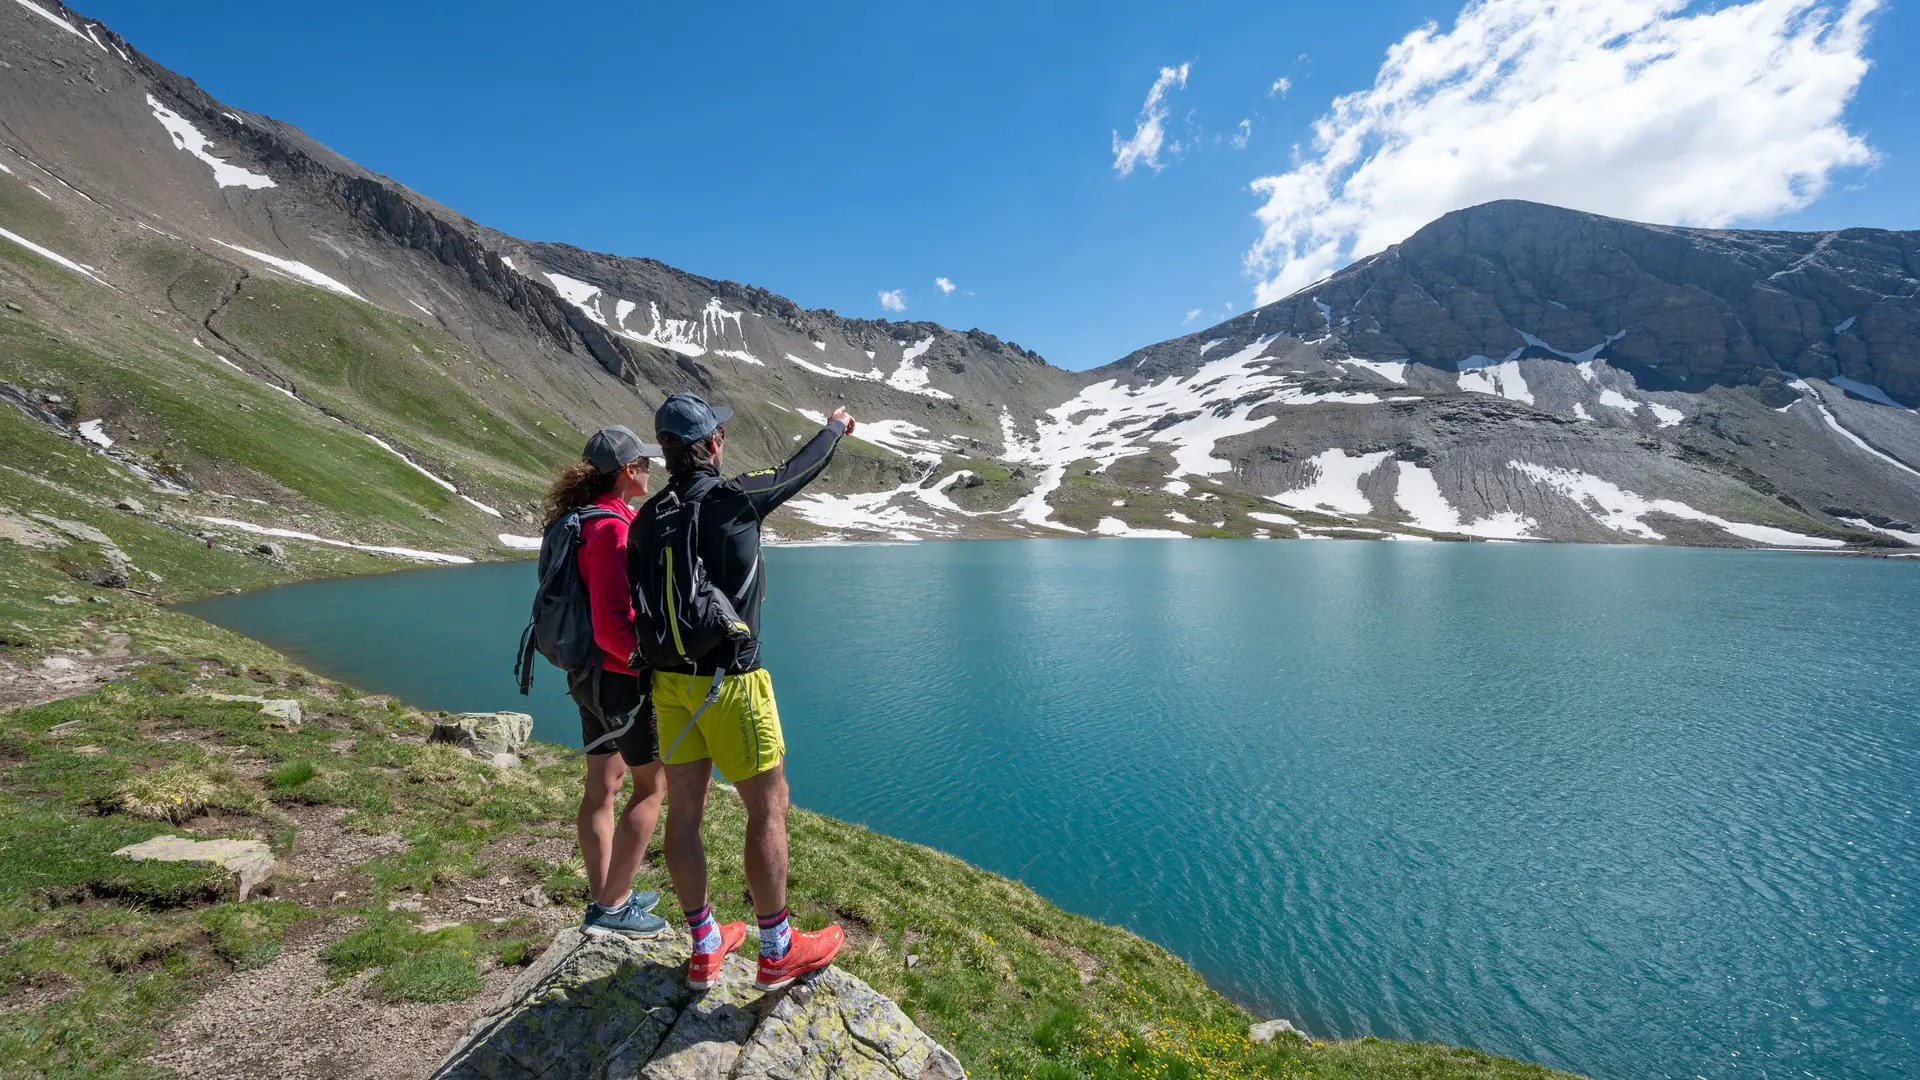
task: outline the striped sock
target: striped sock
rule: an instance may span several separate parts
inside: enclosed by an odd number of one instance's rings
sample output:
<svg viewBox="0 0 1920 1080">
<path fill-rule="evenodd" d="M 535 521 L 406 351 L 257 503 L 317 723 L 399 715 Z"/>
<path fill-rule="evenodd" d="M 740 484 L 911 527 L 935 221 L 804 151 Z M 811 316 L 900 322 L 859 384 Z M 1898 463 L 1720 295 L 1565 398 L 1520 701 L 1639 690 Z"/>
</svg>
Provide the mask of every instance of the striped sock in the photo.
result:
<svg viewBox="0 0 1920 1080">
<path fill-rule="evenodd" d="M 760 932 L 760 944 L 762 957 L 776 962 L 784 958 L 790 947 L 791 942 L 788 909 L 783 907 L 777 914 L 770 916 L 758 916 L 758 924 Z"/>
<path fill-rule="evenodd" d="M 694 911 L 683 911 L 693 940 L 693 951 L 697 953 L 709 953 L 718 951 L 722 943 L 721 935 L 712 913 L 711 904 Z"/>
</svg>

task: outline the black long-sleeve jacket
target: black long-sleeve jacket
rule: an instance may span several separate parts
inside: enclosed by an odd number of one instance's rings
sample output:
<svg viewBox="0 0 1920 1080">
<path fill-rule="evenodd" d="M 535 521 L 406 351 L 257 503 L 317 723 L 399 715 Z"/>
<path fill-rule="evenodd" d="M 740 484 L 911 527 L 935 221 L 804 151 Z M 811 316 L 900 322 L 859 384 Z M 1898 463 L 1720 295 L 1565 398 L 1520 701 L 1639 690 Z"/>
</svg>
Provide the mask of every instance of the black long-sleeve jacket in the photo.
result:
<svg viewBox="0 0 1920 1080">
<path fill-rule="evenodd" d="M 802 490 L 826 468 L 846 427 L 836 420 L 826 426 L 781 466 L 744 473 L 720 484 L 701 501 L 698 548 L 710 581 L 730 598 L 739 616 L 753 632 L 753 637 L 739 644 L 729 643 L 697 662 L 696 673 L 709 676 L 723 662 L 729 673 L 748 672 L 759 668 L 758 641 L 761 605 L 765 594 L 765 573 L 761 556 L 761 523 L 766 515 Z M 674 480 L 659 494 L 682 490 L 697 477 L 717 475 L 717 470 L 707 465 Z M 629 564 L 631 580 L 638 580 L 643 568 Z M 630 563 L 639 553 L 639 547 L 629 546 Z"/>
</svg>

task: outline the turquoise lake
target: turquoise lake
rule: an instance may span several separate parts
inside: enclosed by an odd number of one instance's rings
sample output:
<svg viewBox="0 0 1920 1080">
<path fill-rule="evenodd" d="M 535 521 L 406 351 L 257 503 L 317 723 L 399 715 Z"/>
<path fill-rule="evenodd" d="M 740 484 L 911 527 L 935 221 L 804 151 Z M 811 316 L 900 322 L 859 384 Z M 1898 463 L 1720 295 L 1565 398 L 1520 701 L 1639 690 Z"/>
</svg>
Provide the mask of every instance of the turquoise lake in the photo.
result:
<svg viewBox="0 0 1920 1080">
<path fill-rule="evenodd" d="M 1891 1079 L 1920 1071 L 1920 562 L 1713 550 L 1545 545 L 1060 540 L 770 549 L 764 654 L 779 696 L 795 802 L 1017 876 L 1063 907 L 1128 927 L 1178 952 L 1231 998 L 1324 1036 L 1374 1035 L 1465 1044 L 1599 1077 Z M 533 711 L 540 738 L 579 745 L 578 721 L 558 674 L 544 665 L 532 699 L 515 694 L 509 669 L 533 583 L 530 562 L 311 583 L 195 604 L 187 610 L 273 644 L 322 673 L 429 708 Z"/>
</svg>

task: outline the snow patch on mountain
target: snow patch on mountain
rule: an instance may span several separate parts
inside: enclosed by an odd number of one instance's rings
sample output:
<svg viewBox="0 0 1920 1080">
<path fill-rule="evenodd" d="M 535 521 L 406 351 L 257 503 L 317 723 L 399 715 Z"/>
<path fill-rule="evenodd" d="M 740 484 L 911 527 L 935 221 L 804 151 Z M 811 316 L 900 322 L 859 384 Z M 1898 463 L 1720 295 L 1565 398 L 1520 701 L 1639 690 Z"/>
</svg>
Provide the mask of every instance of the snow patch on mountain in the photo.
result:
<svg viewBox="0 0 1920 1080">
<path fill-rule="evenodd" d="M 710 347 L 716 342 L 725 341 L 726 326 L 731 323 L 734 334 L 744 344 L 743 311 L 727 311 L 718 297 L 712 297 L 700 313 L 702 337 L 702 343 Z"/>
<path fill-rule="evenodd" d="M 1910 545 L 1920 547 L 1920 532 L 1913 532 L 1877 525 L 1863 518 L 1842 517 L 1837 519 L 1856 529 L 1878 533 L 1901 541 Z"/>
<path fill-rule="evenodd" d="M 145 98 L 155 117 L 169 133 L 176 147 L 207 164 L 212 169 L 218 188 L 241 187 L 251 189 L 271 188 L 278 186 L 270 177 L 232 164 L 212 153 L 212 143 L 188 120 L 164 106 L 153 95 L 149 94 Z"/>
<path fill-rule="evenodd" d="M 1335 361 L 1339 365 L 1351 367 L 1372 373 L 1392 383 L 1402 386 L 1407 385 L 1408 361 L 1384 361 L 1356 358 L 1346 358 Z"/>
<path fill-rule="evenodd" d="M 116 441 L 104 433 L 104 419 L 95 419 L 79 424 L 77 430 L 81 437 L 87 441 L 103 449 L 111 448 Z"/>
<path fill-rule="evenodd" d="M 1654 417 L 1660 427 L 1670 427 L 1681 423 L 1686 417 L 1680 410 L 1664 405 L 1650 401 L 1643 404 Z"/>
<path fill-rule="evenodd" d="M 936 509 L 947 513 L 971 517 L 981 517 L 992 511 L 973 511 L 967 510 L 954 503 L 947 492 L 958 483 L 975 475 L 972 470 L 962 469 L 948 475 L 932 486 L 917 488 L 915 494 L 923 502 Z"/>
<path fill-rule="evenodd" d="M 1099 536 L 1114 538 L 1167 539 L 1188 539 L 1187 534 L 1172 530 L 1138 528 L 1131 526 L 1119 518 L 1107 517 L 1100 520 L 1093 531 Z"/>
<path fill-rule="evenodd" d="M 1509 467 L 1574 501 L 1603 527 L 1645 540 L 1661 541 L 1666 537 L 1644 522 L 1646 517 L 1656 513 L 1687 520 L 1711 524 L 1732 535 L 1755 543 L 1786 547 L 1833 548 L 1845 546 L 1843 540 L 1809 536 L 1769 526 L 1731 521 L 1671 499 L 1648 499 L 1601 478 L 1578 470 L 1550 467 L 1515 460 L 1509 462 Z"/>
<path fill-rule="evenodd" d="M 591 320 L 603 327 L 610 327 L 597 302 L 602 291 L 600 287 L 568 276 L 549 271 L 542 271 L 543 276 L 547 278 L 562 299 L 577 308 Z"/>
<path fill-rule="evenodd" d="M 929 438 L 928 429 L 904 420 L 883 419 L 879 420 L 862 419 L 857 422 L 853 437 L 864 440 L 903 457 L 915 458 L 930 454 L 938 457 L 951 449 L 937 439 Z M 821 414 L 803 411 L 802 415 L 824 425 L 827 419 Z"/>
<path fill-rule="evenodd" d="M 271 255 L 216 239 L 212 242 L 258 260 L 292 278 L 351 298 L 363 300 L 365 299 L 344 284 L 304 263 Z"/>
<path fill-rule="evenodd" d="M 212 524 L 258 535 L 301 540 L 336 547 L 390 555 L 422 561 L 452 564 L 467 564 L 473 561 L 463 556 L 398 547 L 359 544 L 322 537 L 314 534 L 281 528 L 268 527 L 242 521 L 218 517 L 200 516 L 199 520 Z"/>
<path fill-rule="evenodd" d="M 1388 451 L 1351 455 L 1343 449 L 1333 448 L 1314 456 L 1307 462 L 1314 479 L 1305 486 L 1269 496 L 1272 501 L 1297 509 L 1310 510 L 1327 510 L 1351 516 L 1366 515 L 1372 513 L 1372 504 L 1360 490 L 1360 481 L 1380 466 L 1390 456 Z"/>
<path fill-rule="evenodd" d="M 857 371 L 829 363 L 816 364 L 787 352 L 784 357 L 792 363 L 804 369 L 823 376 L 834 378 L 852 379 L 873 382 L 886 382 L 886 374 L 877 368 L 864 372 Z"/>
<path fill-rule="evenodd" d="M 28 0 L 16 0 L 20 5 L 54 25 L 81 40 L 88 40 L 76 28 L 57 15 Z"/>
<path fill-rule="evenodd" d="M 0 236 L 54 263 L 108 287 L 113 287 L 88 267 L 6 229 L 0 227 Z"/>
<path fill-rule="evenodd" d="M 1457 509 L 1445 499 L 1433 470 L 1405 461 L 1398 463 L 1398 481 L 1394 498 L 1414 527 L 1433 532 L 1450 533 L 1502 539 L 1530 539 L 1535 537 L 1536 521 L 1516 513 L 1502 512 L 1474 522 L 1464 521 Z"/>
<path fill-rule="evenodd" d="M 1843 425 L 1828 407 L 1818 391 L 1805 381 L 1796 377 L 1790 377 L 1787 384 L 1802 393 L 1804 401 L 1812 402 L 1824 424 L 1863 451 L 1909 475 L 1920 477 L 1920 472 L 1875 447 Z"/>
<path fill-rule="evenodd" d="M 1458 387 L 1463 391 L 1483 393 L 1529 404 L 1535 404 L 1535 398 L 1521 373 L 1519 360 L 1525 346 L 1498 360 L 1477 354 L 1457 362 Z"/>
<path fill-rule="evenodd" d="M 805 520 L 824 527 L 887 533 L 897 535 L 904 533 L 911 539 L 918 533 L 955 531 L 950 527 L 896 504 L 898 498 L 918 494 L 920 481 L 915 480 L 887 490 L 841 496 L 827 493 L 806 493 L 788 502 L 788 507 Z"/>
<path fill-rule="evenodd" d="M 1560 349 L 1525 331 L 1515 329 L 1517 334 L 1529 345 L 1545 350 L 1581 366 L 1591 364 L 1606 347 L 1624 337 L 1627 331 L 1623 330 L 1610 335 L 1599 343 L 1577 352 L 1572 352 Z"/>
<path fill-rule="evenodd" d="M 1205 363 L 1192 374 L 1130 387 L 1111 379 L 1087 387 L 1040 418 L 1031 437 L 1020 433 L 1007 413 L 1002 414 L 1003 456 L 1007 461 L 1038 466 L 1042 470 L 1034 489 L 1011 508 L 1022 521 L 1052 526 L 1046 499 L 1060 487 L 1069 463 L 1092 458 L 1102 470 L 1121 458 L 1151 451 L 1153 444 L 1171 446 L 1175 464 L 1171 477 L 1217 475 L 1231 470 L 1231 463 L 1212 454 L 1220 440 L 1262 429 L 1279 419 L 1275 412 L 1256 418 L 1251 414 L 1265 406 L 1325 403 L 1376 404 L 1382 399 L 1370 393 L 1311 393 L 1300 388 L 1293 373 L 1275 371 L 1260 362 L 1267 347 L 1278 335 L 1268 335 L 1225 357 Z"/>
<path fill-rule="evenodd" d="M 886 379 L 887 384 L 901 390 L 938 399 L 951 400 L 952 395 L 931 386 L 929 371 L 916 361 L 934 344 L 934 338 L 929 336 L 905 348 L 898 368 Z"/>
</svg>

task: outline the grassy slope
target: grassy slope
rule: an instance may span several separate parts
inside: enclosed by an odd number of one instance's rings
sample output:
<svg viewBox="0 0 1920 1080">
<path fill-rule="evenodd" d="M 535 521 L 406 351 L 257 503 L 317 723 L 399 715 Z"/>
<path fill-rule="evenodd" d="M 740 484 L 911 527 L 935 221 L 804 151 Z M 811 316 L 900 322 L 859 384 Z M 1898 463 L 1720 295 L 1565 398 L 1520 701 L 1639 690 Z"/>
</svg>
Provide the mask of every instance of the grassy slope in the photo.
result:
<svg viewBox="0 0 1920 1080">
<path fill-rule="evenodd" d="M 232 589 L 405 566 L 389 558 L 296 542 L 264 555 L 241 533 L 202 538 L 204 516 L 234 517 L 355 540 L 490 556 L 500 523 L 460 501 L 347 425 L 224 364 L 168 318 L 8 243 L 0 243 L 0 381 L 59 392 L 78 420 L 98 417 L 140 464 L 188 480 L 195 492 L 162 494 L 89 447 L 0 404 L 0 521 L 44 515 L 101 529 L 134 563 L 128 590 L 90 584 L 110 563 L 108 550 L 78 539 L 35 550 L 0 539 L 0 661 L 29 668 L 51 653 L 98 654 L 118 645 L 155 661 L 106 689 L 0 718 L 0 1075 L 145 1077 L 152 1038 L 191 995 L 232 970 L 270 961 L 289 926 L 319 920 L 345 936 L 327 954 L 337 975 L 377 967 L 376 992 L 407 1000 L 442 1000 L 475 992 L 477 963 L 523 963 L 538 943 L 486 922 L 423 933 L 414 914 L 387 911 L 386 900 L 408 890 L 450 890 L 476 874 L 516 873 L 575 900 L 584 885 L 569 866 L 483 856 L 513 839 L 569 834 L 579 767 L 544 749 L 527 768 L 502 772 L 422 743 L 424 719 L 404 707 L 365 704 L 261 646 L 159 605 Z M 1546 1077 L 1547 1070 L 1444 1048 L 1367 1041 L 1251 1047 L 1246 1017 L 1164 949 L 1057 909 L 1023 887 L 934 852 L 814 815 L 794 815 L 794 906 L 806 926 L 838 918 L 856 931 L 844 964 L 896 999 L 979 1074 L 1031 1077 L 1111 1076 Z M 486 502 L 521 506 L 539 494 L 541 464 L 566 458 L 580 437 L 441 332 L 347 299 L 253 274 L 213 320 L 219 331 L 337 417 L 375 431 Z M 309 909 L 283 901 L 231 902 L 207 873 L 176 866 L 133 866 L 109 852 L 174 827 L 128 810 L 193 790 L 283 852 L 302 841 L 288 806 L 308 802 L 348 808 L 347 828 L 404 835 L 410 849 L 368 863 L 368 895 Z M 13 226 L 71 257 L 100 262 L 99 242 L 182 311 L 213 310 L 236 277 L 227 266 L 147 235 L 91 241 L 17 184 L 0 182 L 0 210 Z M 720 794 L 710 837 L 722 915 L 744 916 L 739 804 Z M 203 690 L 257 692 L 262 680 L 306 701 L 312 721 L 299 731 L 270 728 L 249 708 L 208 701 Z M 895 475 L 899 458 L 854 442 L 834 467 L 852 480 Z M 998 498 L 1022 482 L 987 462 L 975 463 Z"/>
<path fill-rule="evenodd" d="M 0 294 L 10 306 L 0 312 L 0 381 L 57 392 L 70 404 L 74 420 L 105 418 L 107 433 L 138 462 L 197 491 L 260 501 L 248 504 L 193 494 L 167 500 L 186 515 L 224 516 L 350 540 L 476 555 L 497 551 L 494 534 L 517 529 L 474 508 L 371 441 L 360 429 L 372 431 L 475 497 L 505 509 L 528 507 L 539 497 L 547 464 L 575 452 L 582 435 L 470 358 L 467 350 L 442 332 L 349 299 L 260 276 L 249 277 L 230 308 L 260 309 L 260 317 L 215 317 L 223 335 L 287 373 L 311 404 L 294 401 L 261 379 L 220 362 L 211 335 L 182 330 L 136 303 L 8 243 L 0 243 Z M 196 310 L 227 286 L 224 267 L 168 242 L 143 236 L 123 241 L 125 265 L 140 267 L 181 309 Z M 30 475 L 57 479 L 82 468 L 85 446 L 59 438 L 9 407 L 0 434 L 0 458 Z M 112 469 L 102 491 L 146 497 L 146 486 L 124 469 Z M 35 223 L 54 250 L 79 243 L 52 225 Z"/>
</svg>

